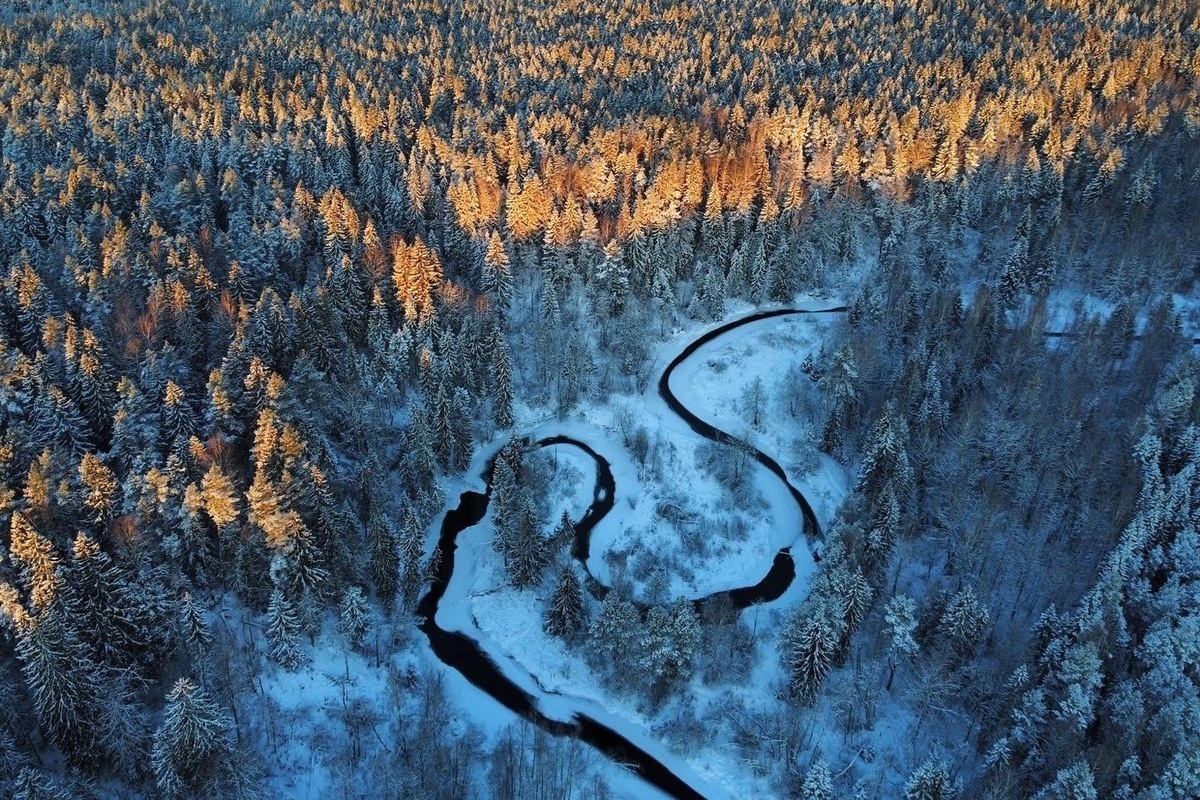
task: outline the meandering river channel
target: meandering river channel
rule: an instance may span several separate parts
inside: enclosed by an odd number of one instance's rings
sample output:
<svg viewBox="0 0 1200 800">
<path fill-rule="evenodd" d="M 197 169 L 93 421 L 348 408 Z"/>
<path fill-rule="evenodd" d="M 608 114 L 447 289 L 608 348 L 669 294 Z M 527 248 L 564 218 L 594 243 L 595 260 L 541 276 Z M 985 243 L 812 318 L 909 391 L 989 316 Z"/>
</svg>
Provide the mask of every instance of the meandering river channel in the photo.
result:
<svg viewBox="0 0 1200 800">
<path fill-rule="evenodd" d="M 466 491 L 460 495 L 457 505 L 447 511 L 441 525 L 438 546 L 440 552 L 428 592 L 418 602 L 419 627 L 429 639 L 432 651 L 440 660 L 509 709 L 556 735 L 575 737 L 630 768 L 662 792 L 676 798 L 704 798 L 703 793 L 661 761 L 613 729 L 579 710 L 570 723 L 552 719 L 539 712 L 536 698 L 505 676 L 477 641 L 466 634 L 441 628 L 436 621 L 437 610 L 453 575 L 458 534 L 483 520 L 490 500 L 492 461 L 484 469 L 487 492 Z M 755 313 L 708 331 L 690 343 L 667 365 L 658 383 L 658 392 L 670 409 L 685 421 L 698 436 L 744 449 L 785 484 L 803 514 L 803 528 L 793 537 L 796 544 L 811 544 L 821 538 L 819 525 L 808 500 L 789 480 L 779 463 L 755 447 L 706 422 L 682 404 L 671 389 L 670 378 L 676 368 L 704 346 L 735 329 L 765 319 L 788 315 L 841 313 L 847 310 L 842 306 L 818 310 L 780 309 Z M 617 490 L 609 462 L 586 443 L 559 434 L 539 439 L 539 446 L 568 445 L 579 448 L 595 461 L 597 478 L 592 503 L 575 527 L 572 555 L 586 567 L 592 529 L 613 507 Z M 796 576 L 790 545 L 777 552 L 768 573 L 754 586 L 740 587 L 696 600 L 698 605 L 724 594 L 732 606 L 739 609 L 779 598 Z"/>
</svg>

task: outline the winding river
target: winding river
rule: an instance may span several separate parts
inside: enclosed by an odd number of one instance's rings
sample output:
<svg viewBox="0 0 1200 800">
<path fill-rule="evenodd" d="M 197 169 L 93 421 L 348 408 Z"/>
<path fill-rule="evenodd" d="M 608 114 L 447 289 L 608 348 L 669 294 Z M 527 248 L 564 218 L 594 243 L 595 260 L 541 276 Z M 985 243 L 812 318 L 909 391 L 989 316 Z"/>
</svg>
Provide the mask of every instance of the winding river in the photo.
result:
<svg viewBox="0 0 1200 800">
<path fill-rule="evenodd" d="M 467 635 L 438 627 L 435 615 L 453 574 L 458 533 L 481 522 L 490 503 L 492 458 L 484 469 L 486 492 L 466 491 L 461 494 L 457 506 L 447 511 L 441 526 L 438 543 L 439 555 L 428 592 L 418 601 L 419 628 L 428 638 L 432 650 L 439 659 L 509 709 L 555 735 L 572 736 L 592 746 L 610 758 L 620 761 L 662 792 L 676 798 L 704 798 L 702 793 L 648 752 L 603 723 L 580 711 L 570 723 L 552 719 L 540 713 L 535 698 L 505 676 L 474 639 Z M 799 507 L 804 521 L 794 540 L 812 543 L 820 539 L 820 528 L 812 508 L 801 492 L 788 479 L 782 467 L 773 459 L 746 442 L 705 422 L 681 403 L 671 389 L 670 378 L 675 369 L 706 344 L 735 329 L 760 320 L 787 315 L 843 313 L 847 308 L 841 306 L 821 310 L 783 309 L 759 312 L 717 327 L 693 341 L 667 365 L 658 383 L 658 392 L 670 409 L 685 421 L 696 434 L 717 442 L 743 448 L 786 485 Z M 597 476 L 592 503 L 575 527 L 572 555 L 586 568 L 592 529 L 614 506 L 616 489 L 610 463 L 585 443 L 559 434 L 538 440 L 540 446 L 569 445 L 580 449 L 596 462 Z M 778 551 L 768 572 L 756 585 L 733 589 L 696 600 L 698 605 L 723 595 L 737 609 L 776 599 L 789 587 L 796 574 L 789 546 Z M 602 592 L 603 588 L 593 577 L 588 584 Z"/>
</svg>

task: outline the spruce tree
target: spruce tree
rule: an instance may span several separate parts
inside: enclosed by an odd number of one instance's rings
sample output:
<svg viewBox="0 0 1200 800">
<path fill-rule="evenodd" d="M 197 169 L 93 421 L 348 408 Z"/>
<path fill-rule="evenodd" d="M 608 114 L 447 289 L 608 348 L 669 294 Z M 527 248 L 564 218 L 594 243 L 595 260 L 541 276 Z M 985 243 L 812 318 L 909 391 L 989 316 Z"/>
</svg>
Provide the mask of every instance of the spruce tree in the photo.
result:
<svg viewBox="0 0 1200 800">
<path fill-rule="evenodd" d="M 785 668 L 789 675 L 789 686 L 793 694 L 802 702 L 812 702 L 821 684 L 831 669 L 838 650 L 845 626 L 843 611 L 829 598 L 820 597 L 799 607 L 784 632 L 780 644 Z"/>
<path fill-rule="evenodd" d="M 526 492 L 522 492 L 522 502 L 517 510 L 510 539 L 511 555 L 508 561 L 510 581 L 518 588 L 530 587 L 537 584 L 541 581 L 544 569 L 549 561 L 549 552 L 547 543 L 541 532 L 532 498 Z"/>
<path fill-rule="evenodd" d="M 491 372 L 492 384 L 490 388 L 492 400 L 492 409 L 493 421 L 498 429 L 510 429 L 515 423 L 513 413 L 513 378 L 510 352 L 507 344 L 501 335 L 497 334 L 491 358 Z"/>
<path fill-rule="evenodd" d="M 363 593 L 359 587 L 349 587 L 343 596 L 339 612 L 338 628 L 345 637 L 352 648 L 359 646 L 370 628 L 370 611 Z"/>
<path fill-rule="evenodd" d="M 115 564 L 93 539 L 80 533 L 75 539 L 71 562 L 69 591 L 71 606 L 83 619 L 81 630 L 96 659 L 119 669 L 134 665 L 152 669 L 173 648 L 169 640 L 174 610 L 163 585 L 153 573 L 134 575 Z"/>
<path fill-rule="evenodd" d="M 641 635 L 641 623 L 637 609 L 630 602 L 619 597 L 616 591 L 610 591 L 602 602 L 598 611 L 588 627 L 588 645 L 597 661 L 613 674 L 619 671 L 622 664 L 627 664 Z"/>
<path fill-rule="evenodd" d="M 913 771 L 905 785 L 903 795 L 904 800 L 954 800 L 958 793 L 956 785 L 950 778 L 946 765 L 937 758 L 930 757 Z"/>
<path fill-rule="evenodd" d="M 399 565 L 399 579 L 402 602 L 407 609 L 415 606 L 420 589 L 425 577 L 422 561 L 424 555 L 425 529 L 418 511 L 414 504 L 410 503 L 404 507 L 399 543 L 400 560 Z"/>
<path fill-rule="evenodd" d="M 190 592 L 185 592 L 180 604 L 179 623 L 180 636 L 190 653 L 194 656 L 205 652 L 212 639 L 212 633 L 201 609 Z"/>
<path fill-rule="evenodd" d="M 369 570 L 376 594 L 385 610 L 390 608 L 396 597 L 400 565 L 397 536 L 393 524 L 389 518 L 381 514 L 372 514 L 367 526 L 368 538 Z"/>
<path fill-rule="evenodd" d="M 1097 800 L 1098 795 L 1095 786 L 1094 775 L 1086 760 L 1081 760 L 1076 762 L 1071 766 L 1058 771 L 1053 781 L 1033 796 L 1032 800 Z"/>
<path fill-rule="evenodd" d="M 564 510 L 551 538 L 551 543 L 554 547 L 569 546 L 572 542 L 575 530 L 575 526 L 570 517 L 568 512 Z"/>
<path fill-rule="evenodd" d="M 907 423 L 899 413 L 894 402 L 889 402 L 885 407 L 883 414 L 874 427 L 867 442 L 866 450 L 855 487 L 856 491 L 860 492 L 869 500 L 874 500 L 885 485 L 889 482 L 901 500 L 913 486 L 914 474 L 907 451 L 909 434 Z"/>
<path fill-rule="evenodd" d="M 85 645 L 67 621 L 68 610 L 62 602 L 56 602 L 34 618 L 14 612 L 15 597 L 9 594 L 0 598 L 0 606 L 14 623 L 17 630 L 17 654 L 42 732 L 73 759 L 100 760 L 97 756 L 106 752 L 114 743 L 109 740 L 110 709 L 105 704 L 104 676 Z"/>
<path fill-rule="evenodd" d="M 272 592 L 267 612 L 266 634 L 272 659 L 285 668 L 291 670 L 296 669 L 304 660 L 299 641 L 301 627 L 299 618 L 294 608 L 278 588 Z"/>
<path fill-rule="evenodd" d="M 14 785 L 13 800 L 74 800 L 75 795 L 57 779 L 50 775 L 31 767 L 27 767 L 20 770 L 15 779 Z"/>
<path fill-rule="evenodd" d="M 974 591 L 969 587 L 965 587 L 953 596 L 943 612 L 938 624 L 938 632 L 943 637 L 957 657 L 964 658 L 978 645 L 988 622 L 989 616 L 987 609 L 980 601 Z"/>
<path fill-rule="evenodd" d="M 847 344 L 835 354 L 829 368 L 817 383 L 822 391 L 828 411 L 822 433 L 821 449 L 836 456 L 841 447 L 847 430 L 861 402 L 858 386 L 860 379 L 852 348 Z"/>
<path fill-rule="evenodd" d="M 545 628 L 548 634 L 564 638 L 573 636 L 582 629 L 586 621 L 586 614 L 581 587 L 573 565 L 567 564 L 562 571 L 559 580 L 550 600 L 550 604 L 545 617 Z"/>
<path fill-rule="evenodd" d="M 834 792 L 831 773 L 828 764 L 824 758 L 818 756 L 805 776 L 801 786 L 800 795 L 801 800 L 834 800 Z"/>
<path fill-rule="evenodd" d="M 151 753 L 151 764 L 159 791 L 167 799 L 223 794 L 225 780 L 228 776 L 233 746 L 230 737 L 230 721 L 205 691 L 186 678 L 180 678 L 167 696 L 167 702 L 162 721 L 154 735 Z"/>
</svg>

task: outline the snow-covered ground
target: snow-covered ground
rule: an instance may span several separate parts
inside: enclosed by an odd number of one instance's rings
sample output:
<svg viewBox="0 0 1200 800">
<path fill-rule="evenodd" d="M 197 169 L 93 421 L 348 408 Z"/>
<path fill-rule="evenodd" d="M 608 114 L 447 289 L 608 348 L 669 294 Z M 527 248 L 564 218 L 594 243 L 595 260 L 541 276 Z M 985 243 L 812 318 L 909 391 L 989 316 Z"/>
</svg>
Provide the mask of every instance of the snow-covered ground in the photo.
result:
<svg viewBox="0 0 1200 800">
<path fill-rule="evenodd" d="M 565 511 L 573 521 L 578 521 L 591 503 L 596 479 L 596 469 L 592 458 L 573 445 L 560 444 L 542 448 L 542 452 L 551 471 L 546 498 L 547 510 L 545 518 L 552 530 Z"/>
<path fill-rule="evenodd" d="M 1054 290 L 1046 299 L 1045 328 L 1047 332 L 1059 333 L 1069 331 L 1077 323 L 1096 319 L 1106 322 L 1118 308 L 1117 302 L 1067 287 Z M 1182 335 L 1189 340 L 1200 338 L 1200 289 L 1194 289 L 1187 294 L 1181 293 L 1162 294 L 1129 299 L 1138 304 L 1134 322 L 1134 334 L 1141 336 L 1149 323 L 1151 309 L 1159 303 L 1169 299 L 1175 312 L 1178 316 Z M 964 290 L 964 303 L 969 303 L 973 298 Z M 1058 346 L 1052 339 L 1049 346 Z"/>
<path fill-rule="evenodd" d="M 277 746 L 269 753 L 272 775 L 270 790 L 273 796 L 312 800 L 329 796 L 342 783 L 337 773 L 346 766 L 338 764 L 330 739 L 349 733 L 338 715 L 358 703 L 381 704 L 387 689 L 387 661 L 380 665 L 362 654 L 337 646 L 341 639 L 330 629 L 320 638 L 327 646 L 311 648 L 309 652 L 312 661 L 300 670 L 292 672 L 276 667 L 262 670 L 259 686 L 268 700 L 262 707 L 269 710 L 258 723 L 266 730 L 265 740 Z M 376 730 L 361 732 L 372 739 L 380 732 Z"/>
<path fill-rule="evenodd" d="M 804 493 L 822 525 L 830 519 L 848 492 L 846 469 L 816 448 L 820 421 L 809 414 L 818 404 L 818 390 L 798 369 L 806 355 L 816 355 L 839 316 L 827 315 L 795 315 L 761 320 L 735 329 L 700 349 L 674 371 L 671 386 L 682 403 L 705 421 L 754 445 L 780 462 L 792 483 Z M 761 424 L 755 428 L 745 396 L 747 388 L 758 379 L 764 390 Z M 797 370 L 788 382 L 789 370 Z"/>
</svg>

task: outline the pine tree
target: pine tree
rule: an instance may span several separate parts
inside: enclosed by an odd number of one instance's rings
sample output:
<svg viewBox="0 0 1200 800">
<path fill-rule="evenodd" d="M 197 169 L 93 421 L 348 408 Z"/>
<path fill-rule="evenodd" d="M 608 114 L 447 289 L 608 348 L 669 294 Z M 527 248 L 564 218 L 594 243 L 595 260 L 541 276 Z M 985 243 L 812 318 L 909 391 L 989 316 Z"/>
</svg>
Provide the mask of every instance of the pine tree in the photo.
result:
<svg viewBox="0 0 1200 800">
<path fill-rule="evenodd" d="M 340 607 L 338 626 L 352 648 L 359 646 L 368 632 L 371 624 L 369 608 L 362 590 L 358 587 L 350 587 L 344 594 Z"/>
<path fill-rule="evenodd" d="M 151 764 L 159 791 L 166 799 L 221 794 L 225 788 L 224 781 L 228 778 L 233 747 L 230 737 L 231 724 L 226 715 L 205 692 L 185 677 L 177 681 L 167 697 L 167 702 L 162 721 L 154 735 L 151 756 Z"/>
<path fill-rule="evenodd" d="M 559 580 L 550 600 L 550 604 L 545 617 L 545 631 L 554 636 L 565 638 L 573 636 L 582 629 L 586 621 L 586 614 L 581 587 L 573 566 L 569 564 L 563 568 Z"/>
<path fill-rule="evenodd" d="M 304 657 L 300 648 L 299 637 L 301 627 L 299 618 L 292 605 L 278 588 L 272 592 L 267 611 L 266 635 L 272 659 L 288 670 L 296 669 L 303 663 Z"/>
</svg>

